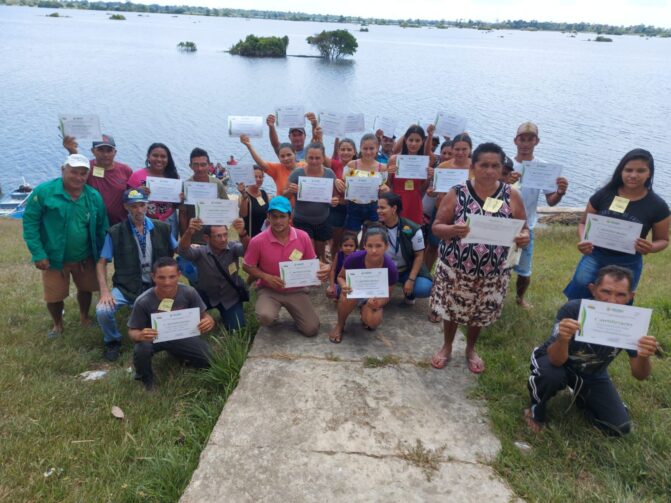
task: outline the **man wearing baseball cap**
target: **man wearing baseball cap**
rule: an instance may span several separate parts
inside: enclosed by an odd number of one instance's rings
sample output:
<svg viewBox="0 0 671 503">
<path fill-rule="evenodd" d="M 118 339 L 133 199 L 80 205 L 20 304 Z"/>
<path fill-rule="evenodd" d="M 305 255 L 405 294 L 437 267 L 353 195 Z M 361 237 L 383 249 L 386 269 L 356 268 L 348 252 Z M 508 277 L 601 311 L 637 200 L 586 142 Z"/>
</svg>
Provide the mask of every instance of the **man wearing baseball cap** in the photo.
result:
<svg viewBox="0 0 671 503">
<path fill-rule="evenodd" d="M 68 297 L 70 276 L 76 283 L 81 325 L 90 324 L 89 311 L 93 291 L 99 290 L 94 269 L 109 223 L 101 195 L 86 183 L 90 168 L 88 159 L 82 155 L 74 154 L 67 157 L 62 167 L 62 177 L 37 185 L 28 199 L 23 219 L 23 237 L 36 268 L 42 271 L 45 301 L 54 324 L 47 335 L 51 340 L 63 334 L 63 317 L 64 299 Z"/>
<path fill-rule="evenodd" d="M 278 196 L 270 200 L 267 213 L 270 226 L 251 240 L 244 255 L 243 268 L 250 276 L 258 280 L 257 300 L 255 306 L 255 313 L 261 326 L 268 326 L 276 320 L 282 306 L 287 310 L 295 322 L 300 333 L 305 336 L 310 337 L 317 335 L 320 324 L 319 318 L 309 299 L 308 289 L 304 287 L 286 288 L 283 280 L 280 276 L 280 262 L 315 259 L 316 255 L 310 238 L 306 232 L 291 226 L 291 205 L 288 199 L 282 196 Z M 316 277 L 322 282 L 327 278 L 330 268 L 325 264 L 321 264 Z"/>
<path fill-rule="evenodd" d="M 139 190 L 129 189 L 124 192 L 123 199 L 128 216 L 125 220 L 109 228 L 96 267 L 97 280 L 100 286 L 100 299 L 96 307 L 96 316 L 103 333 L 105 349 L 104 358 L 113 362 L 119 357 L 121 346 L 121 336 L 115 320 L 115 314 L 118 309 L 124 306 L 132 307 L 137 297 L 152 286 L 151 271 L 152 264 L 161 257 L 172 257 L 178 244 L 172 235 L 168 224 L 147 218 L 147 196 Z M 114 261 L 114 274 L 112 278 L 113 287 L 111 292 L 107 285 L 107 263 Z"/>
<path fill-rule="evenodd" d="M 525 188 L 522 182 L 521 193 L 524 203 L 531 240 L 527 248 L 521 250 L 520 262 L 513 268 L 517 274 L 516 293 L 517 304 L 525 308 L 533 307 L 525 300 L 525 294 L 529 286 L 532 272 L 532 266 L 534 235 L 534 228 L 537 222 L 537 206 L 541 189 Z M 511 182 L 519 181 L 524 161 L 534 161 L 543 162 L 539 159 L 534 157 L 534 148 L 540 141 L 538 127 L 532 122 L 524 122 L 518 128 L 514 142 L 517 148 L 517 153 L 513 160 L 514 170 L 510 177 Z M 568 189 L 568 180 L 563 177 L 558 177 L 556 181 L 557 190 L 553 191 L 543 191 L 548 206 L 554 206 L 558 204 Z"/>
<path fill-rule="evenodd" d="M 90 161 L 90 171 L 87 183 L 101 193 L 111 225 L 124 221 L 127 215 L 123 202 L 123 194 L 127 187 L 127 182 L 132 173 L 132 169 L 124 163 L 115 162 L 116 146 L 114 138 L 107 134 L 103 134 L 100 140 L 92 142 L 92 152 L 95 158 Z M 67 136 L 63 139 L 63 144 L 70 154 L 76 154 L 78 146 L 75 137 Z"/>
<path fill-rule="evenodd" d="M 306 131 L 304 127 L 295 127 L 289 129 L 288 138 L 295 152 L 296 161 L 303 161 L 305 156 L 304 145 L 306 137 Z M 276 154 L 279 157 L 280 143 L 276 127 L 276 118 L 274 114 L 268 115 L 266 120 L 269 130 L 269 139 Z M 314 137 L 314 130 L 318 123 L 316 116 L 313 112 L 309 112 L 305 114 L 305 116 L 312 126 Z"/>
</svg>

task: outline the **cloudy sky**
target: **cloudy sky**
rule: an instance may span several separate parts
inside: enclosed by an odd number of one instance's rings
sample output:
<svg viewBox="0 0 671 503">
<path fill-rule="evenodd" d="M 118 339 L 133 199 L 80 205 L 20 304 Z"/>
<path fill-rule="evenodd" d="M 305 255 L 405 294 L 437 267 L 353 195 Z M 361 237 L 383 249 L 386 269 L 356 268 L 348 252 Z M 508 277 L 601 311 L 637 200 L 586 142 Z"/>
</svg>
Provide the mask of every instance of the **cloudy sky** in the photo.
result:
<svg viewBox="0 0 671 503">
<path fill-rule="evenodd" d="M 181 4 L 222 8 L 226 7 L 267 10 L 297 11 L 310 13 L 341 14 L 366 17 L 442 19 L 451 20 L 462 18 L 490 21 L 510 19 L 575 22 L 580 21 L 621 25 L 649 24 L 664 27 L 671 27 L 671 0 L 459 0 L 458 2 L 446 0 L 342 0 L 335 1 L 315 0 L 287 0 L 280 2 L 272 0 L 134 0 L 142 3 Z"/>
</svg>

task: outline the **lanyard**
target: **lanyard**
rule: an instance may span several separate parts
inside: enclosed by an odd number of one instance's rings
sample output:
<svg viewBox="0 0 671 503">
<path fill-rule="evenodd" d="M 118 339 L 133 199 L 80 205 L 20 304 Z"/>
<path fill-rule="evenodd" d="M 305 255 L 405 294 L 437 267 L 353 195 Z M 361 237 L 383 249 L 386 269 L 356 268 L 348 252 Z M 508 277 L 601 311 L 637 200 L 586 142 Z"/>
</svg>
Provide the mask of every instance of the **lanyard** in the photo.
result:
<svg viewBox="0 0 671 503">
<path fill-rule="evenodd" d="M 143 227 L 143 232 L 141 236 L 131 220 L 129 215 L 129 219 L 132 231 L 138 242 L 141 253 L 143 260 L 146 256 L 146 245 L 147 227 L 146 218 Z"/>
</svg>

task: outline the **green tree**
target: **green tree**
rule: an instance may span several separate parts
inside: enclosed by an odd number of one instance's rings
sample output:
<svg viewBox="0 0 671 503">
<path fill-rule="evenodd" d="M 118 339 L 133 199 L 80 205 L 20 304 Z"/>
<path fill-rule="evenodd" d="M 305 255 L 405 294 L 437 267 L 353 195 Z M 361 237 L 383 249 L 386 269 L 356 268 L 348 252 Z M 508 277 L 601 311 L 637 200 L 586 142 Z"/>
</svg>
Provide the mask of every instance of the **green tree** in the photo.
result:
<svg viewBox="0 0 671 503">
<path fill-rule="evenodd" d="M 289 40 L 287 36 L 281 37 L 257 37 L 253 35 L 248 35 L 244 41 L 241 40 L 230 48 L 230 54 L 252 57 L 285 57 Z"/>
<path fill-rule="evenodd" d="M 335 30 L 333 31 L 323 31 L 316 35 L 307 37 L 307 42 L 311 45 L 315 46 L 323 58 L 335 60 L 341 58 L 346 55 L 353 55 L 358 47 L 358 44 L 355 37 L 348 30 Z"/>
</svg>

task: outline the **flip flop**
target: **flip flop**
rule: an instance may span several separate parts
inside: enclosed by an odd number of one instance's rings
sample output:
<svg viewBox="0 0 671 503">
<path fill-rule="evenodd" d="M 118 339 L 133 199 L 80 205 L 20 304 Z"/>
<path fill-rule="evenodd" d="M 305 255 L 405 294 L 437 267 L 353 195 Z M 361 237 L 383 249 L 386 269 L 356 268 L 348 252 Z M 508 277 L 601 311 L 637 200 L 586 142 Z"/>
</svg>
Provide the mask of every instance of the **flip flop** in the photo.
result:
<svg viewBox="0 0 671 503">
<path fill-rule="evenodd" d="M 59 331 L 54 329 L 50 329 L 47 334 L 47 335 L 48 340 L 53 340 L 58 338 L 62 336 L 63 335 L 63 331 Z"/>
<path fill-rule="evenodd" d="M 475 374 L 479 374 L 483 373 L 485 369 L 485 365 L 483 360 L 476 354 L 467 359 L 468 369 Z"/>
<path fill-rule="evenodd" d="M 428 320 L 432 323 L 439 323 L 443 320 L 442 319 L 438 313 L 432 311 L 428 316 Z"/>
<path fill-rule="evenodd" d="M 329 340 L 331 343 L 338 344 L 342 342 L 342 332 L 337 336 L 331 336 L 333 335 L 329 334 Z"/>
<path fill-rule="evenodd" d="M 431 366 L 436 369 L 443 369 L 451 359 L 451 355 L 447 356 L 440 356 L 436 352 L 432 357 L 430 361 Z"/>
</svg>

